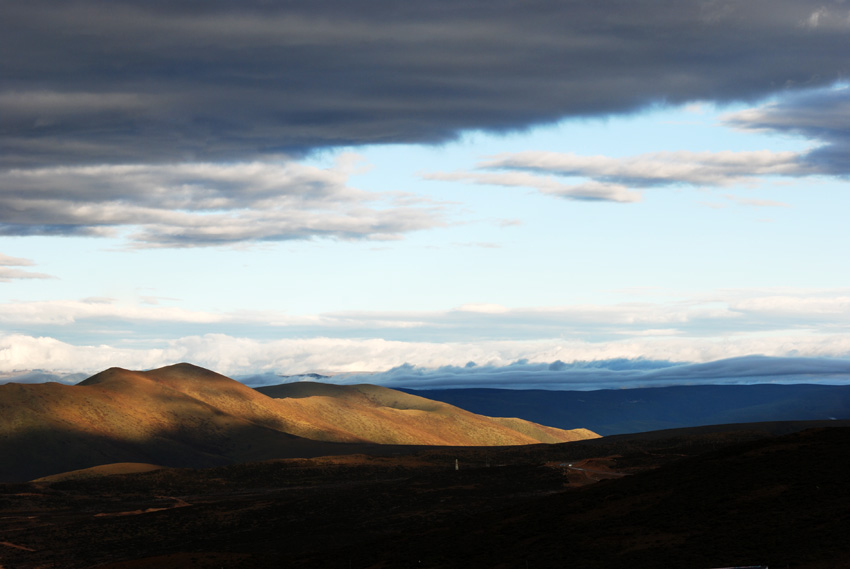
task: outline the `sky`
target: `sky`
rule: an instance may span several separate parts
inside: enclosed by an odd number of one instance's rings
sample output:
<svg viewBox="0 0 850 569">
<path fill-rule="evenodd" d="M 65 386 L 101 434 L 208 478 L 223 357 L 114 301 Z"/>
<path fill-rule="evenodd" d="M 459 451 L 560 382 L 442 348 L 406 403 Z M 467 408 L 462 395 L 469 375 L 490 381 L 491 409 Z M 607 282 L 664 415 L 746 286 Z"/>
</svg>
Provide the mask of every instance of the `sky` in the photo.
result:
<svg viewBox="0 0 850 569">
<path fill-rule="evenodd" d="M 367 372 L 374 381 L 397 386 L 485 386 L 583 388 L 691 382 L 850 381 L 850 191 L 850 4 L 842 0 L 660 0 L 326 1 L 0 1 L 0 381 L 93 373 L 112 366 L 144 370 L 185 360 L 236 377 Z"/>
</svg>

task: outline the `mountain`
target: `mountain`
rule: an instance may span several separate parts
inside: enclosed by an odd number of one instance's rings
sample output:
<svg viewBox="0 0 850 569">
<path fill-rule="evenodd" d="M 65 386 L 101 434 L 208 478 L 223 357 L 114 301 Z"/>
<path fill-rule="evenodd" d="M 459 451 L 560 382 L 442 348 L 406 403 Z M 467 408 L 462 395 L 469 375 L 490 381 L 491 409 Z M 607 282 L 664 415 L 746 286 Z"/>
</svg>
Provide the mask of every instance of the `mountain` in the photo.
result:
<svg viewBox="0 0 850 569">
<path fill-rule="evenodd" d="M 585 431 L 574 433 L 528 424 L 485 418 L 448 405 L 401 393 L 399 400 L 417 401 L 416 407 L 387 408 L 366 397 L 311 397 L 274 399 L 225 376 L 190 364 L 179 364 L 145 372 L 111 368 L 72 386 L 57 384 L 0 384 L 0 480 L 24 480 L 111 463 L 145 463 L 169 466 L 200 467 L 274 458 L 303 457 L 361 452 L 377 443 L 393 445 L 511 445 L 572 440 L 596 435 Z"/>
<path fill-rule="evenodd" d="M 757 384 L 753 385 L 703 385 L 585 391 L 523 390 L 481 388 L 467 389 L 401 390 L 407 393 L 415 394 L 461 407 L 475 413 L 494 416 L 510 413 L 528 420 L 564 429 L 580 426 L 605 436 L 619 434 L 719 424 L 783 421 L 850 419 L 850 386 Z"/>
</svg>

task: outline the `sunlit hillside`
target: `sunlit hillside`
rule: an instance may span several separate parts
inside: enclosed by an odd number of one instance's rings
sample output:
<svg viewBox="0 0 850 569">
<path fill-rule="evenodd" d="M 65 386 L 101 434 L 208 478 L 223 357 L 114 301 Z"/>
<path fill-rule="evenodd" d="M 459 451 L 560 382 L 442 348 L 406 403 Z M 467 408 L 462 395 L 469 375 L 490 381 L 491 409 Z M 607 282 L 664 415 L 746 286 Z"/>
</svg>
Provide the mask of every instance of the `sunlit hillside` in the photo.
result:
<svg viewBox="0 0 850 569">
<path fill-rule="evenodd" d="M 72 387 L 55 383 L 25 385 L 11 384 L 0 386 L 0 453 L 4 459 L 0 469 L 0 480 L 31 478 L 116 462 L 135 462 L 174 466 L 205 466 L 271 458 L 342 454 L 360 449 L 341 445 L 420 445 L 487 446 L 561 442 L 595 437 L 591 432 L 554 429 L 515 419 L 495 419 L 470 413 L 453 406 L 386 389 L 367 386 L 344 388 L 323 387 L 332 394 L 273 398 L 217 373 L 189 364 L 179 364 L 145 372 L 111 368 Z"/>
</svg>

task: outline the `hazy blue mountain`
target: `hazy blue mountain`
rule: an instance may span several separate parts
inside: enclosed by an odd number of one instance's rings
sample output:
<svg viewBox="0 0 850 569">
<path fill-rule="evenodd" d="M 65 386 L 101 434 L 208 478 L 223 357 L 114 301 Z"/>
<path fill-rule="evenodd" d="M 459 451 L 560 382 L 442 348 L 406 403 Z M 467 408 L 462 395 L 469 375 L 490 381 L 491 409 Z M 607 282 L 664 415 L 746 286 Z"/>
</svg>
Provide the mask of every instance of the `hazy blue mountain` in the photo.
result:
<svg viewBox="0 0 850 569">
<path fill-rule="evenodd" d="M 809 384 L 782 385 L 756 384 L 752 385 L 709 385 L 586 391 L 519 390 L 480 388 L 463 389 L 401 390 L 451 404 L 475 413 L 491 416 L 515 417 L 564 429 L 582 427 L 604 435 L 706 425 L 768 421 L 850 419 L 850 386 L 832 386 Z"/>
</svg>

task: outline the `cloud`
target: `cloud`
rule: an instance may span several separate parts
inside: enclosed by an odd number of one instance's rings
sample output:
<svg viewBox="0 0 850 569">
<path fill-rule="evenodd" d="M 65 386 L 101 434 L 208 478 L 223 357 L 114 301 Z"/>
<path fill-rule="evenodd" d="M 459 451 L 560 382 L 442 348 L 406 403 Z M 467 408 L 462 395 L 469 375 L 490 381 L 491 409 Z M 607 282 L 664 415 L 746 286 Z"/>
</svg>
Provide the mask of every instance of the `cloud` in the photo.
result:
<svg viewBox="0 0 850 569">
<path fill-rule="evenodd" d="M 0 4 L 0 51 L 15 54 L 0 61 L 0 117 L 0 167 L 41 168 L 60 164 L 251 161 L 268 154 L 305 152 L 311 149 L 381 143 L 442 142 L 469 130 L 505 131 L 571 118 L 630 112 L 653 105 L 754 100 L 782 91 L 832 84 L 846 71 L 848 7 L 837 0 L 674 1 L 640 0 L 625 3 L 494 0 L 485 9 L 471 0 L 437 0 L 403 3 L 387 0 L 276 3 L 248 0 L 239 3 L 174 1 L 35 0 Z"/>
<path fill-rule="evenodd" d="M 481 184 L 532 188 L 542 193 L 572 200 L 620 202 L 624 203 L 640 201 L 642 195 L 637 189 L 670 186 L 722 187 L 740 184 L 751 184 L 766 176 L 800 177 L 823 173 L 818 166 L 811 163 L 803 153 L 762 151 L 738 152 L 693 152 L 683 151 L 650 153 L 621 158 L 540 151 L 500 154 L 480 163 L 476 172 L 439 172 L 422 174 L 425 179 L 447 181 L 461 180 Z M 776 201 L 740 199 L 739 203 L 758 207 L 787 205 Z M 559 181 L 555 176 L 591 178 L 587 181 L 571 184 Z"/>
<path fill-rule="evenodd" d="M 13 257 L 0 253 L 0 266 L 30 266 L 34 265 L 33 261 L 26 259 Z"/>
<path fill-rule="evenodd" d="M 693 152 L 687 151 L 656 152 L 624 157 L 594 156 L 542 151 L 527 151 L 494 155 L 480 162 L 474 171 L 438 172 L 422 174 L 425 179 L 449 181 L 458 180 L 481 184 L 532 188 L 542 193 L 568 199 L 632 202 L 641 200 L 640 189 L 679 186 L 722 188 L 737 185 L 753 185 L 767 177 L 797 178 L 814 176 L 849 177 L 850 171 L 846 158 L 850 151 L 850 85 L 840 85 L 783 94 L 777 101 L 726 115 L 722 119 L 725 125 L 738 129 L 799 136 L 810 141 L 810 148 L 800 152 L 754 151 Z M 770 200 L 759 200 L 725 196 L 741 205 L 756 207 L 789 207 L 786 203 Z M 578 183 L 567 183 L 563 178 L 586 178 Z"/>
<path fill-rule="evenodd" d="M 332 375 L 335 383 L 374 383 L 395 387 L 431 388 L 446 387 L 485 387 L 575 389 L 591 389 L 713 383 L 795 382 L 845 382 L 850 380 L 850 361 L 846 359 L 850 354 L 850 337 L 838 335 L 824 338 L 789 337 L 739 341 L 698 340 L 661 342 L 650 340 L 592 343 L 561 340 L 441 343 L 321 338 L 264 341 L 218 334 L 175 338 L 146 347 L 103 344 L 96 345 L 72 344 L 52 338 L 21 335 L 0 336 L 0 382 L 11 381 L 28 369 L 38 368 L 41 374 L 94 373 L 113 366 L 135 369 L 150 369 L 186 360 L 230 376 L 251 377 L 254 385 L 285 382 L 281 376 L 318 372 Z M 771 357 L 742 357 L 754 351 Z"/>
<path fill-rule="evenodd" d="M 741 129 L 799 136 L 813 141 L 818 144 L 802 157 L 809 168 L 823 175 L 847 177 L 850 173 L 847 156 L 850 151 L 850 87 L 844 85 L 836 88 L 824 89 L 813 89 L 798 93 L 787 94 L 775 102 L 730 114 L 725 117 L 726 124 Z"/>
<path fill-rule="evenodd" d="M 396 239 L 408 232 L 441 224 L 436 206 L 419 205 L 415 207 L 395 205 L 391 196 L 373 194 L 352 188 L 347 183 L 353 157 L 343 154 L 336 168 L 320 169 L 286 159 L 222 164 L 202 163 L 68 166 L 0 171 L 0 235 L 113 235 L 130 230 L 128 237 L 136 247 L 184 247 L 226 245 L 245 242 L 293 240 L 321 237 L 343 239 Z"/>
<path fill-rule="evenodd" d="M 593 182 L 589 182 L 577 184 L 564 184 L 551 177 L 541 176 L 523 172 L 503 172 L 495 173 L 473 172 L 436 172 L 422 174 L 423 179 L 442 181 L 464 181 L 478 184 L 511 187 L 526 187 L 536 189 L 542 193 L 573 200 L 584 201 L 596 201 L 631 202 L 640 201 L 640 194 L 621 184 Z"/>
<path fill-rule="evenodd" d="M 119 331 L 125 338 L 136 341 L 221 333 L 252 338 L 330 338 L 360 340 L 379 338 L 402 343 L 490 343 L 508 339 L 523 342 L 560 340 L 598 345 L 632 338 L 640 344 L 653 342 L 684 346 L 708 339 L 733 339 L 741 343 L 759 340 L 762 335 L 805 337 L 832 334 L 850 334 L 850 293 L 846 290 L 720 290 L 698 296 L 679 298 L 672 292 L 664 301 L 552 306 L 512 307 L 472 301 L 449 310 L 419 311 L 345 311 L 310 314 L 295 314 L 282 311 L 206 311 L 184 309 L 165 299 L 154 305 L 144 295 L 137 300 L 102 298 L 68 300 L 0 302 L 0 326 L 23 334 L 52 336 L 72 342 L 110 343 Z M 701 361 L 703 357 L 689 352 L 688 360 Z M 757 343 L 754 354 L 768 349 Z"/>
<path fill-rule="evenodd" d="M 592 178 L 598 182 L 618 184 L 633 187 L 653 187 L 675 185 L 712 186 L 728 186 L 747 182 L 759 177 L 770 176 L 801 176 L 815 173 L 813 169 L 799 160 L 799 154 L 792 152 L 757 151 L 739 152 L 695 152 L 683 151 L 650 153 L 622 158 L 615 158 L 603 156 L 583 156 L 570 153 L 538 152 L 529 151 L 495 156 L 479 165 L 485 169 L 503 169 Z"/>
<path fill-rule="evenodd" d="M 0 316 L 0 323 L 5 324 L 49 325 L 58 326 L 81 324 L 87 321 L 101 321 L 105 320 L 137 322 L 169 322 L 217 324 L 234 318 L 229 316 L 208 312 L 196 311 L 175 307 L 145 306 L 123 303 L 107 298 L 93 298 L 73 301 L 59 300 L 4 303 Z"/>
<path fill-rule="evenodd" d="M 10 282 L 17 279 L 48 279 L 53 277 L 49 275 L 15 268 L 21 266 L 31 266 L 35 264 L 32 261 L 27 259 L 12 257 L 0 253 L 0 282 Z"/>
<path fill-rule="evenodd" d="M 355 375 L 331 379 L 336 383 L 376 383 L 390 387 L 424 389 L 485 387 L 490 388 L 580 390 L 656 387 L 679 385 L 775 383 L 811 383 L 844 384 L 850 380 L 850 359 L 747 356 L 695 364 L 637 359 L 616 359 L 612 360 L 541 363 L 530 363 L 523 360 L 504 366 L 447 366 L 436 369 L 424 369 L 409 365 L 403 365 L 383 373 L 367 375 Z"/>
<path fill-rule="evenodd" d="M 724 197 L 741 205 L 751 207 L 761 208 L 766 207 L 790 207 L 789 204 L 772 200 L 766 200 L 742 198 L 732 195 L 726 195 Z"/>
</svg>

